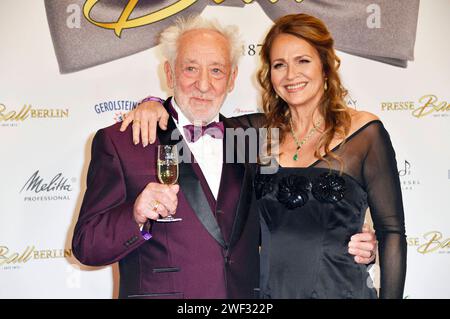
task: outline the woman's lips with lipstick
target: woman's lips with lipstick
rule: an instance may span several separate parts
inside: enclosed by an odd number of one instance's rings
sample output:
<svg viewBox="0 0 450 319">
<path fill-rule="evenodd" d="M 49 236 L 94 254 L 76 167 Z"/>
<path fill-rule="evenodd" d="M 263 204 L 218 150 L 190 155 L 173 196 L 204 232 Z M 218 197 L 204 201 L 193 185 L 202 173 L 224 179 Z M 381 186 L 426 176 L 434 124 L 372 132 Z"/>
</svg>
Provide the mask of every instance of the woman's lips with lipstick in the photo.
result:
<svg viewBox="0 0 450 319">
<path fill-rule="evenodd" d="M 290 93 L 295 93 L 295 92 L 303 90 L 304 88 L 307 84 L 307 82 L 299 82 L 301 83 L 297 83 L 288 85 L 285 86 L 287 92 Z"/>
</svg>

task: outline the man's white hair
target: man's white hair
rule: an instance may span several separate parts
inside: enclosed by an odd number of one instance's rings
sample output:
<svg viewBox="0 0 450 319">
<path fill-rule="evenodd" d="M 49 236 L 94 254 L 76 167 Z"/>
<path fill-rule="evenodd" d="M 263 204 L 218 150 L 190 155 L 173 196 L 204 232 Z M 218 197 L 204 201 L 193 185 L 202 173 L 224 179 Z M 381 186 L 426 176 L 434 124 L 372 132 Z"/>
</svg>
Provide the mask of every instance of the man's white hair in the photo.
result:
<svg viewBox="0 0 450 319">
<path fill-rule="evenodd" d="M 177 56 L 179 38 L 186 32 L 199 29 L 205 29 L 218 32 L 228 40 L 230 48 L 230 55 L 232 67 L 236 67 L 242 54 L 243 43 L 240 36 L 239 31 L 237 26 L 231 25 L 224 26 L 215 19 L 206 19 L 200 16 L 191 16 L 187 18 L 181 17 L 177 18 L 174 24 L 163 31 L 160 36 L 160 43 L 162 50 L 164 56 L 168 59 L 169 63 L 173 66 Z"/>
</svg>

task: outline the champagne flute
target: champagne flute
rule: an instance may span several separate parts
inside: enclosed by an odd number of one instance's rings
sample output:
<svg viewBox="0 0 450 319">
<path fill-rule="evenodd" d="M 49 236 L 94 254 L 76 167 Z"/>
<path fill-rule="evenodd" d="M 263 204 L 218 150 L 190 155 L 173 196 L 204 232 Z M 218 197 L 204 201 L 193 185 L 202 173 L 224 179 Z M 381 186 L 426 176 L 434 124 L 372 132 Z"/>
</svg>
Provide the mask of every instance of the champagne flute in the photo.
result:
<svg viewBox="0 0 450 319">
<path fill-rule="evenodd" d="M 178 179 L 179 172 L 178 165 L 178 151 L 176 145 L 158 145 L 157 173 L 158 178 L 161 184 L 172 185 L 176 183 Z M 181 221 L 183 218 L 175 218 L 171 215 L 163 218 L 156 219 L 159 222 L 172 222 Z"/>
</svg>

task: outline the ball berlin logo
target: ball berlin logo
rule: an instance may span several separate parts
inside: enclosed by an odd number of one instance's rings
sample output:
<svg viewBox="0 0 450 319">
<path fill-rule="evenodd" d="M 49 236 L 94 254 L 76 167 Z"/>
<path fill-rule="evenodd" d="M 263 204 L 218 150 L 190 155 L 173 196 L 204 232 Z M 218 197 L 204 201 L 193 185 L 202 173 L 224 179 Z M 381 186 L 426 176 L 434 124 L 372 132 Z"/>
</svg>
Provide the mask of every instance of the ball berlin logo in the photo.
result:
<svg viewBox="0 0 450 319">
<path fill-rule="evenodd" d="M 24 197 L 24 201 L 28 201 L 32 202 L 37 201 L 70 200 L 69 194 L 73 191 L 73 186 L 69 183 L 68 178 L 66 178 L 60 173 L 57 174 L 52 178 L 48 181 L 43 182 L 45 181 L 39 174 L 39 170 L 36 170 L 31 176 L 23 186 L 19 193 L 25 192 L 29 195 Z M 77 180 L 73 177 L 70 182 L 74 182 Z"/>
<path fill-rule="evenodd" d="M 34 245 L 28 246 L 24 249 L 20 251 L 11 251 L 8 246 L 0 244 L 0 269 L 6 270 L 10 270 L 19 269 L 21 264 L 22 265 L 32 260 L 41 260 L 63 258 L 68 258 L 72 257 L 72 249 L 52 249 L 38 250 Z"/>
<path fill-rule="evenodd" d="M 38 108 L 34 108 L 30 105 L 25 104 L 18 112 L 14 110 L 11 111 L 7 109 L 5 105 L 0 103 L 0 126 L 17 126 L 17 124 L 29 119 L 29 118 L 50 119 L 54 119 L 69 118 L 69 109 L 60 109 Z"/>
</svg>

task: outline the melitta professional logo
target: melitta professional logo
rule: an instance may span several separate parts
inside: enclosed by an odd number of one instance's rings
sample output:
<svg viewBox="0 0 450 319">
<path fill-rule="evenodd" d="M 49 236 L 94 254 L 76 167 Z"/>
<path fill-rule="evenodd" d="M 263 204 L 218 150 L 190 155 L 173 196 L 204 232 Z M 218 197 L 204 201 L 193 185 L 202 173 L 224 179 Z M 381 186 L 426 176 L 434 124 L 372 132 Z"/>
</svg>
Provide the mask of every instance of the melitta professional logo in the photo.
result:
<svg viewBox="0 0 450 319">
<path fill-rule="evenodd" d="M 4 104 L 0 103 L 0 126 L 18 126 L 18 124 L 30 119 L 61 119 L 69 117 L 69 109 L 64 109 L 36 108 L 31 105 L 26 104 L 19 110 L 11 110 L 7 108 Z"/>
<path fill-rule="evenodd" d="M 96 21 L 91 17 L 91 12 L 99 1 L 100 0 L 87 0 L 83 7 L 83 13 L 86 19 L 91 23 L 102 28 L 114 30 L 116 36 L 120 37 L 123 30 L 126 29 L 134 28 L 150 24 L 166 19 L 186 9 L 197 2 L 199 0 L 185 0 L 173 1 L 175 2 L 155 12 L 151 12 L 146 15 L 134 18 L 130 18 L 139 1 L 140 0 L 129 0 L 117 21 L 102 22 Z M 219 4 L 226 2 L 226 0 L 211 0 L 212 3 Z M 253 2 L 255 0 L 242 0 L 243 3 L 248 4 Z M 272 3 L 278 2 L 278 0 L 266 0 Z M 295 2 L 299 3 L 303 2 L 303 0 L 295 0 Z"/>
<path fill-rule="evenodd" d="M 121 122 L 123 119 L 125 114 L 130 111 L 136 108 L 139 102 L 128 100 L 115 100 L 113 101 L 106 101 L 100 102 L 94 105 L 94 109 L 97 114 L 100 114 L 114 112 L 114 122 Z"/>
<path fill-rule="evenodd" d="M 402 161 L 404 162 L 398 162 L 398 171 L 400 179 L 402 190 L 403 191 L 407 191 L 414 190 L 416 187 L 421 185 L 420 180 L 414 177 L 414 174 L 412 174 L 412 166 L 410 161 L 406 160 Z"/>
<path fill-rule="evenodd" d="M 22 265 L 26 264 L 35 260 L 43 260 L 63 258 L 67 258 L 72 257 L 72 249 L 36 249 L 35 245 L 28 246 L 23 249 L 15 251 L 9 248 L 8 246 L 0 244 L 0 270 L 9 270 L 20 269 Z"/>
<path fill-rule="evenodd" d="M 58 173 L 51 177 L 41 177 L 39 170 L 36 170 L 25 183 L 19 192 L 26 194 L 23 201 L 31 201 L 29 202 L 42 201 L 70 200 L 70 194 L 73 190 L 73 186 L 72 184 L 76 182 L 76 178 L 72 178 L 69 182 L 69 179 L 63 176 L 62 173 Z"/>
<path fill-rule="evenodd" d="M 450 238 L 445 237 L 443 233 L 439 231 L 434 230 L 426 232 L 423 236 L 419 237 L 408 237 L 407 240 L 408 246 L 417 248 L 417 252 L 421 254 L 428 254 L 433 253 L 442 254 L 446 254 L 450 253 Z"/>
<path fill-rule="evenodd" d="M 381 103 L 381 110 L 388 112 L 406 112 L 417 118 L 432 117 L 450 117 L 450 104 L 446 101 L 441 100 L 437 96 L 432 94 L 428 94 L 421 97 L 417 102 L 411 101 L 384 102 Z"/>
</svg>

